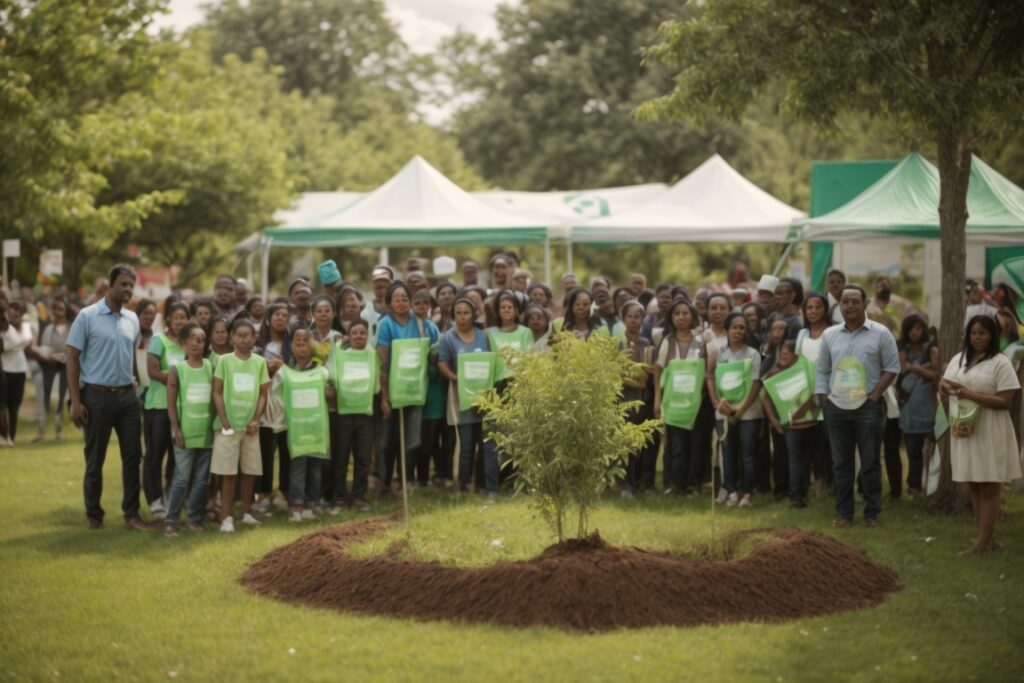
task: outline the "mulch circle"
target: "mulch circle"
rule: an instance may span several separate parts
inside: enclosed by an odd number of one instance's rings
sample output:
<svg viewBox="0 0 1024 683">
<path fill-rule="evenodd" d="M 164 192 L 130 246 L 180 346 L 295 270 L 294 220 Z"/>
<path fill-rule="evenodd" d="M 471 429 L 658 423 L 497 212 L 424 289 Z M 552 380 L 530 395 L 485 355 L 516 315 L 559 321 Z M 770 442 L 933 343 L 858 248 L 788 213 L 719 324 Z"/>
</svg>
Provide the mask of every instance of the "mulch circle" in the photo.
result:
<svg viewBox="0 0 1024 683">
<path fill-rule="evenodd" d="M 283 601 L 339 611 L 414 619 L 496 624 L 517 627 L 545 626 L 593 633 L 622 628 L 782 621 L 874 606 L 902 587 L 894 571 L 873 563 L 866 554 L 821 534 L 795 529 L 757 529 L 764 538 L 745 556 L 724 561 L 698 560 L 632 547 L 614 547 L 596 535 L 551 546 L 537 557 L 526 561 L 503 561 L 487 567 L 465 568 L 411 560 L 399 545 L 381 557 L 352 558 L 344 551 L 347 545 L 364 541 L 384 531 L 394 518 L 370 519 L 336 525 L 306 535 L 273 551 L 249 567 L 239 581 L 252 592 Z"/>
</svg>

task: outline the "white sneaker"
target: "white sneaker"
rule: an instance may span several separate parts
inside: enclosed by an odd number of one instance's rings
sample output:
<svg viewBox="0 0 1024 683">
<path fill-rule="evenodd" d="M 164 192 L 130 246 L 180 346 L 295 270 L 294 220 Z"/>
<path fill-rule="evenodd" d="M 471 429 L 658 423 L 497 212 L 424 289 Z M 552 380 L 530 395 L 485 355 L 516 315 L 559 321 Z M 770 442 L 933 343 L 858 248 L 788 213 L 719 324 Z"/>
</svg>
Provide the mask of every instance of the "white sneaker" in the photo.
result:
<svg viewBox="0 0 1024 683">
<path fill-rule="evenodd" d="M 262 523 L 257 519 L 250 513 L 245 513 L 241 519 L 241 523 L 250 526 L 258 526 Z"/>
<path fill-rule="evenodd" d="M 225 518 L 222 522 L 219 530 L 223 533 L 234 533 L 235 531 L 233 517 L 230 516 Z"/>
<path fill-rule="evenodd" d="M 159 498 L 149 505 L 150 513 L 155 517 L 158 515 L 162 517 L 166 512 L 166 508 L 162 498 Z"/>
<path fill-rule="evenodd" d="M 290 522 L 297 523 L 302 523 L 302 513 L 299 511 L 294 511 L 290 513 L 289 518 Z"/>
<path fill-rule="evenodd" d="M 726 501 L 728 496 L 728 492 L 723 488 L 721 488 L 717 497 L 716 498 L 716 504 L 724 504 Z"/>
<path fill-rule="evenodd" d="M 286 510 L 290 507 L 287 499 L 279 490 L 274 492 L 273 499 L 273 505 L 279 509 Z"/>
<path fill-rule="evenodd" d="M 735 492 L 730 492 L 726 500 L 726 505 L 730 507 L 736 506 L 739 500 L 739 495 Z"/>
<path fill-rule="evenodd" d="M 318 519 L 316 515 L 312 509 L 306 508 L 301 513 L 301 519 L 309 521 L 316 520 Z"/>
<path fill-rule="evenodd" d="M 751 507 L 752 505 L 751 498 L 750 494 L 745 494 L 742 498 L 739 503 L 739 507 Z"/>
</svg>

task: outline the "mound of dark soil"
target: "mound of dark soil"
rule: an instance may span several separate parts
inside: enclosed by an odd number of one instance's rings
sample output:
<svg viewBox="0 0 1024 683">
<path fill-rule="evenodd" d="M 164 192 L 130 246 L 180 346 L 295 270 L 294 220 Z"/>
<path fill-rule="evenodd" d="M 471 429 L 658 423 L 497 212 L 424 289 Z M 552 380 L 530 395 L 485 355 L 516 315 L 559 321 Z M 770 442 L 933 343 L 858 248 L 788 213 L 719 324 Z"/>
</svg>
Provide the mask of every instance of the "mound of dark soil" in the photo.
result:
<svg viewBox="0 0 1024 683">
<path fill-rule="evenodd" d="M 492 623 L 517 627 L 548 626 L 585 632 L 664 625 L 686 626 L 747 621 L 772 622 L 862 608 L 877 604 L 902 587 L 893 571 L 872 563 L 865 554 L 824 535 L 794 529 L 758 530 L 768 536 L 747 555 L 726 561 L 695 560 L 636 548 L 613 547 L 596 536 L 557 544 L 530 561 L 498 563 L 484 568 L 463 568 L 403 559 L 403 551 L 365 559 L 349 558 L 344 547 L 384 531 L 390 520 L 379 518 L 331 526 L 303 537 L 266 555 L 243 574 L 239 581 L 254 592 L 284 601 L 343 611 L 417 619 Z"/>
</svg>

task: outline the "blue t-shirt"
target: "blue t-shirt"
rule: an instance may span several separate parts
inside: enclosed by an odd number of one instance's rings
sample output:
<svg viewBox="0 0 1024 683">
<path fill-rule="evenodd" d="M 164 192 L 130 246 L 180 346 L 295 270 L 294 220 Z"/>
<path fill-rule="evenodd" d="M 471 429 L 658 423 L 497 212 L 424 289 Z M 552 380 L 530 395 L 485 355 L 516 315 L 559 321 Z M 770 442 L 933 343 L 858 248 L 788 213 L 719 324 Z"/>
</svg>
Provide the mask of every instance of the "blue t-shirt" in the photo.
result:
<svg viewBox="0 0 1024 683">
<path fill-rule="evenodd" d="M 390 351 L 392 341 L 398 339 L 413 339 L 421 337 L 419 324 L 415 315 L 410 315 L 405 326 L 401 325 L 389 314 L 381 319 L 378 326 L 377 343 L 377 348 L 386 348 Z M 431 320 L 422 321 L 424 331 L 429 338 L 431 347 L 438 342 L 439 334 L 436 326 Z M 383 363 L 382 372 L 386 375 L 389 370 L 390 353 L 388 359 Z"/>
<path fill-rule="evenodd" d="M 119 387 L 131 385 L 134 379 L 135 350 L 141 331 L 137 316 L 134 312 L 122 307 L 119 313 L 112 312 L 104 298 L 80 311 L 71 326 L 67 340 L 67 345 L 79 350 L 81 371 L 80 380 L 83 384 L 94 384 L 109 387 Z"/>
<path fill-rule="evenodd" d="M 457 373 L 457 361 L 459 353 L 468 352 L 481 352 L 490 350 L 487 334 L 482 330 L 474 327 L 474 340 L 470 343 L 463 341 L 459 336 L 457 330 L 453 328 L 441 336 L 438 360 L 447 364 L 452 371 Z M 471 424 L 481 422 L 482 418 L 476 407 L 469 410 L 459 412 L 459 424 Z"/>
</svg>

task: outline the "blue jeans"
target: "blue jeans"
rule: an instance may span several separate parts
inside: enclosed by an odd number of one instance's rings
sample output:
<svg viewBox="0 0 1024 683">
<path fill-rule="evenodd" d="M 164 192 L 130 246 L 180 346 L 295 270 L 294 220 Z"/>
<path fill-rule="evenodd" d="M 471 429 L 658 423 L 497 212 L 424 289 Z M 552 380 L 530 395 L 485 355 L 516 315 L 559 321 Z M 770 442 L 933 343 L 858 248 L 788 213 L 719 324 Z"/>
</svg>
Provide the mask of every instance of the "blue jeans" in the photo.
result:
<svg viewBox="0 0 1024 683">
<path fill-rule="evenodd" d="M 724 446 L 723 460 L 724 468 L 724 489 L 730 493 L 738 490 L 744 493 L 753 493 L 756 481 L 755 474 L 755 460 L 759 443 L 758 438 L 760 431 L 762 419 L 743 420 L 728 425 Z M 743 485 L 737 488 L 737 468 L 740 462 L 742 457 Z"/>
<path fill-rule="evenodd" d="M 884 401 L 874 402 L 869 400 L 855 410 L 845 410 L 837 407 L 830 401 L 825 402 L 824 412 L 832 454 L 835 483 L 837 516 L 852 520 L 855 512 L 854 490 L 855 476 L 855 449 L 859 451 L 865 504 L 864 519 L 877 519 L 881 511 L 881 472 L 879 454 L 884 427 L 885 411 Z"/>
<path fill-rule="evenodd" d="M 321 466 L 324 459 L 312 456 L 300 456 L 292 458 L 290 465 L 290 478 L 289 497 L 292 505 L 300 506 L 306 503 L 315 503 L 320 499 L 321 485 Z"/>
<path fill-rule="evenodd" d="M 165 518 L 167 522 L 179 523 L 181 509 L 184 503 L 191 479 L 191 490 L 188 494 L 188 521 L 197 524 L 202 522 L 207 496 L 212 448 L 180 448 L 174 446 L 175 467 L 169 495 L 168 506 Z"/>
<path fill-rule="evenodd" d="M 492 439 L 483 439 L 483 427 L 483 423 L 458 424 L 458 431 L 460 446 L 460 454 L 458 475 L 460 487 L 467 488 L 472 478 L 472 472 L 474 457 L 478 444 L 483 440 L 484 464 L 485 479 L 488 492 L 497 493 L 499 489 L 499 468 L 496 444 Z"/>
</svg>

